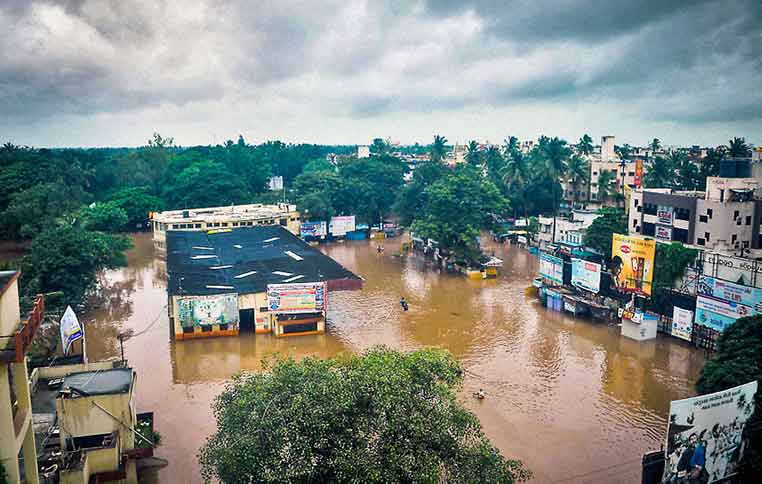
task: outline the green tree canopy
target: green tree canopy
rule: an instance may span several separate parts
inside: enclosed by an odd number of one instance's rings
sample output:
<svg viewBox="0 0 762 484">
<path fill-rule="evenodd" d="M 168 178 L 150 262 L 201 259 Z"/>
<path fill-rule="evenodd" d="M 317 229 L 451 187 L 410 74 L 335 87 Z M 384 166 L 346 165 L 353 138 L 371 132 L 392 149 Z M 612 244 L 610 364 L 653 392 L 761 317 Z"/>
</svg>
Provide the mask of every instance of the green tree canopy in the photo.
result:
<svg viewBox="0 0 762 484">
<path fill-rule="evenodd" d="M 659 156 L 649 160 L 648 165 L 644 178 L 645 185 L 649 188 L 669 188 L 673 185 L 676 167 L 672 163 L 672 159 Z"/>
<path fill-rule="evenodd" d="M 56 224 L 56 220 L 64 215 L 77 209 L 87 200 L 88 195 L 80 186 L 67 184 L 60 180 L 38 184 L 13 194 L 8 208 L 2 215 L 3 223 L 6 227 L 15 228 L 20 236 L 24 238 L 32 238 L 45 229 Z"/>
<path fill-rule="evenodd" d="M 747 143 L 745 138 L 741 137 L 735 137 L 729 141 L 729 155 L 732 157 L 749 157 L 751 149 Z"/>
<path fill-rule="evenodd" d="M 594 249 L 603 255 L 607 259 L 611 257 L 612 243 L 612 237 L 614 233 L 627 234 L 627 226 L 625 214 L 622 210 L 609 207 L 604 207 L 599 210 L 600 216 L 595 219 L 587 229 L 584 236 L 584 245 Z"/>
<path fill-rule="evenodd" d="M 124 187 L 113 192 L 106 198 L 117 207 L 125 211 L 127 215 L 127 220 L 126 225 L 122 230 L 134 230 L 137 226 L 142 225 L 147 221 L 149 212 L 160 211 L 164 209 L 164 203 L 162 199 L 156 196 L 150 194 L 150 189 L 147 187 Z"/>
<path fill-rule="evenodd" d="M 250 202 L 251 195 L 245 183 L 241 178 L 236 176 L 223 164 L 210 160 L 200 160 L 193 163 L 165 182 L 163 190 L 164 197 L 170 207 L 176 209 L 200 207 L 221 206 L 236 204 L 242 204 Z"/>
<path fill-rule="evenodd" d="M 77 220 L 85 229 L 90 230 L 110 232 L 118 232 L 123 230 L 127 224 L 128 218 L 126 211 L 113 202 L 103 202 L 101 203 L 96 203 L 91 206 L 82 209 L 76 213 Z"/>
<path fill-rule="evenodd" d="M 443 136 L 439 135 L 435 135 L 434 140 L 430 148 L 430 160 L 436 163 L 440 163 L 443 162 L 446 154 L 446 149 L 447 139 Z"/>
<path fill-rule="evenodd" d="M 577 145 L 578 152 L 584 155 L 588 155 L 592 153 L 593 149 L 593 140 L 588 134 L 584 134 L 580 139 Z"/>
<path fill-rule="evenodd" d="M 527 479 L 530 474 L 519 461 L 504 459 L 484 436 L 478 419 L 457 401 L 456 392 L 462 383 L 463 369 L 446 351 L 427 349 L 405 354 L 377 346 L 361 355 L 326 360 L 309 357 L 299 362 L 289 359 L 278 359 L 262 372 L 237 376 L 215 400 L 214 407 L 217 429 L 202 448 L 199 455 L 204 479 L 217 479 L 223 483 L 264 482 L 512 482 Z"/>
<path fill-rule="evenodd" d="M 717 392 L 756 380 L 762 386 L 762 315 L 738 319 L 723 331 L 717 342 L 717 351 L 704 367 L 696 384 L 696 390 L 701 394 Z M 750 444 L 745 453 L 739 469 L 743 478 L 738 482 L 752 482 L 762 474 L 762 389 L 758 388 L 755 400 L 755 411 L 747 422 L 744 436 L 750 438 Z"/>
</svg>

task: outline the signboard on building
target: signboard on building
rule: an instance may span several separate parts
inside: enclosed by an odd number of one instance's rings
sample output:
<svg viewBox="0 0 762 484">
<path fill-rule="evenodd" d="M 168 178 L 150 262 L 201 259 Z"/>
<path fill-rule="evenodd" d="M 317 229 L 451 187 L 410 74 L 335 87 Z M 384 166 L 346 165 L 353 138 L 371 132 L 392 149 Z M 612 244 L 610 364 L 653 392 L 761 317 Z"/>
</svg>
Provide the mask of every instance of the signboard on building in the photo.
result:
<svg viewBox="0 0 762 484">
<path fill-rule="evenodd" d="M 612 241 L 612 255 L 611 272 L 618 290 L 622 292 L 634 293 L 646 296 L 651 296 L 652 286 L 656 241 L 636 236 L 617 234 L 613 234 Z"/>
<path fill-rule="evenodd" d="M 655 228 L 655 237 L 657 240 L 668 241 L 672 240 L 672 227 L 666 227 L 657 225 Z"/>
<path fill-rule="evenodd" d="M 539 271 L 541 276 L 559 284 L 563 284 L 563 260 L 559 258 L 546 253 L 540 253 L 540 267 Z"/>
<path fill-rule="evenodd" d="M 283 182 L 283 177 L 281 176 L 274 176 L 270 178 L 268 182 L 268 186 L 269 190 L 274 191 L 278 191 L 283 190 L 284 185 Z"/>
<path fill-rule="evenodd" d="M 712 298 L 705 296 L 698 296 L 696 303 L 696 316 L 695 320 L 697 324 L 709 327 L 717 331 L 722 331 L 741 317 L 745 317 L 753 315 L 753 311 L 750 307 L 736 303 Z"/>
<path fill-rule="evenodd" d="M 702 275 L 698 287 L 698 293 L 718 299 L 733 302 L 747 306 L 753 310 L 754 314 L 762 313 L 762 289 L 759 289 L 723 280 L 708 276 Z"/>
<path fill-rule="evenodd" d="M 217 295 L 177 297 L 178 319 L 182 327 L 190 327 L 223 324 L 237 326 L 239 322 L 238 293 L 235 293 Z"/>
<path fill-rule="evenodd" d="M 673 207 L 669 206 L 665 206 L 659 205 L 657 208 L 657 223 L 664 225 L 672 226 L 674 217 L 674 211 Z"/>
<path fill-rule="evenodd" d="M 634 185 L 636 188 L 640 188 L 642 186 L 644 174 L 644 164 L 642 159 L 636 159 L 635 162 L 635 170 Z"/>
<path fill-rule="evenodd" d="M 332 217 L 330 221 L 329 228 L 330 233 L 335 236 L 344 236 L 348 232 L 355 231 L 355 215 L 345 216 Z"/>
<path fill-rule="evenodd" d="M 270 284 L 267 286 L 268 308 L 269 312 L 284 314 L 307 313 L 317 313 L 321 312 L 325 309 L 326 293 L 326 287 L 324 282 L 317 282 L 316 283 L 286 284 Z"/>
<path fill-rule="evenodd" d="M 300 226 L 300 237 L 310 237 L 319 238 L 327 235 L 327 223 L 324 221 L 317 222 L 302 222 Z"/>
<path fill-rule="evenodd" d="M 711 483 L 721 481 L 736 474 L 745 450 L 748 446 L 744 439 L 744 429 L 754 410 L 754 398 L 759 384 L 755 381 L 723 391 L 671 402 L 668 423 L 665 451 L 665 467 L 662 482 L 682 482 L 688 479 L 690 471 L 696 466 L 702 467 L 701 473 L 690 481 Z"/>
<path fill-rule="evenodd" d="M 571 282 L 573 286 L 595 293 L 600 292 L 601 266 L 602 265 L 576 258 L 572 260 L 572 275 Z"/>
<path fill-rule="evenodd" d="M 725 280 L 734 281 L 742 281 L 743 285 L 759 288 L 762 288 L 762 263 L 756 260 L 736 257 L 717 253 L 707 252 L 702 252 L 698 262 L 702 267 L 702 273 L 714 277 Z"/>
<path fill-rule="evenodd" d="M 674 306 L 673 309 L 673 314 L 671 330 L 671 335 L 678 338 L 688 341 L 692 340 L 693 317 L 694 315 L 693 311 Z"/>
</svg>

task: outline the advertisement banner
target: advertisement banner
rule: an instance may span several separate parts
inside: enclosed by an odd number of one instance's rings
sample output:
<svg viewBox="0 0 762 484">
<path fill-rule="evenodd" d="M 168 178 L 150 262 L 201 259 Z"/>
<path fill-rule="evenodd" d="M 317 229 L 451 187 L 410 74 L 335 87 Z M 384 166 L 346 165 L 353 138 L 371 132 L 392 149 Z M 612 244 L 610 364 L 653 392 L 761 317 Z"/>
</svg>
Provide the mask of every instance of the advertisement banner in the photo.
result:
<svg viewBox="0 0 762 484">
<path fill-rule="evenodd" d="M 709 327 L 717 331 L 722 331 L 741 317 L 746 317 L 754 314 L 753 310 L 748 306 L 728 301 L 719 300 L 705 296 L 698 296 L 696 303 L 696 315 L 695 320 L 697 324 Z"/>
<path fill-rule="evenodd" d="M 672 228 L 668 227 L 658 226 L 658 224 L 655 228 L 655 237 L 657 240 L 670 241 L 672 240 Z"/>
<path fill-rule="evenodd" d="M 755 381 L 723 391 L 671 402 L 670 407 L 665 450 L 665 465 L 662 483 L 683 482 L 713 483 L 735 475 L 748 443 L 743 440 L 744 427 L 754 410 L 754 397 L 757 391 L 757 382 Z"/>
<path fill-rule="evenodd" d="M 327 235 L 327 225 L 325 221 L 321 221 L 317 222 L 302 222 L 300 226 L 300 237 L 310 237 L 319 238 Z"/>
<path fill-rule="evenodd" d="M 721 280 L 713 277 L 702 275 L 698 287 L 698 293 L 718 299 L 733 302 L 747 306 L 753 310 L 754 314 L 758 314 L 762 313 L 762 289 L 755 288 Z"/>
<path fill-rule="evenodd" d="M 540 253 L 540 265 L 539 272 L 541 276 L 559 284 L 563 284 L 563 260 L 559 258 L 546 253 Z"/>
<path fill-rule="evenodd" d="M 636 188 L 640 188 L 642 185 L 644 173 L 644 165 L 642 159 L 636 159 L 635 162 L 635 171 L 634 184 Z"/>
<path fill-rule="evenodd" d="M 237 328 L 239 321 L 238 294 L 234 293 L 226 294 L 203 296 L 196 296 L 182 297 L 177 299 L 178 312 L 178 319 L 183 327 L 193 327 L 205 325 L 223 324 L 232 325 L 232 329 Z"/>
<path fill-rule="evenodd" d="M 269 312 L 286 314 L 303 313 L 315 313 L 322 312 L 325 308 L 326 290 L 325 283 L 321 282 L 315 283 L 287 284 L 271 284 L 267 285 L 268 307 Z"/>
<path fill-rule="evenodd" d="M 758 288 L 762 288 L 762 262 L 751 259 L 737 257 L 711 252 L 702 252 L 699 258 L 699 262 L 702 267 L 702 273 L 722 280 L 731 281 L 739 281 L 746 285 Z"/>
<path fill-rule="evenodd" d="M 63 349 L 66 356 L 73 342 L 83 338 L 83 332 L 77 317 L 73 310 L 69 305 L 68 305 L 60 322 L 60 335 Z"/>
<path fill-rule="evenodd" d="M 670 206 L 666 206 L 659 205 L 657 208 L 657 223 L 664 225 L 669 225 L 670 227 L 673 223 L 674 213 L 674 208 Z"/>
<path fill-rule="evenodd" d="M 332 217 L 330 221 L 329 228 L 330 233 L 335 236 L 343 236 L 348 232 L 355 231 L 355 216 L 353 215 L 351 216 L 346 216 Z"/>
<path fill-rule="evenodd" d="M 591 262 L 580 259 L 572 259 L 572 277 L 571 282 L 573 286 L 595 293 L 600 292 L 601 269 L 601 265 L 596 263 Z"/>
<path fill-rule="evenodd" d="M 611 272 L 619 291 L 639 294 L 645 296 L 650 296 L 652 291 L 653 270 L 655 254 L 655 240 L 634 236 L 618 234 L 613 234 L 612 241 L 612 257 Z"/>
<path fill-rule="evenodd" d="M 691 341 L 692 337 L 693 317 L 694 316 L 693 311 L 674 306 L 673 309 L 673 314 L 671 330 L 671 335 L 678 338 L 688 341 Z"/>
</svg>

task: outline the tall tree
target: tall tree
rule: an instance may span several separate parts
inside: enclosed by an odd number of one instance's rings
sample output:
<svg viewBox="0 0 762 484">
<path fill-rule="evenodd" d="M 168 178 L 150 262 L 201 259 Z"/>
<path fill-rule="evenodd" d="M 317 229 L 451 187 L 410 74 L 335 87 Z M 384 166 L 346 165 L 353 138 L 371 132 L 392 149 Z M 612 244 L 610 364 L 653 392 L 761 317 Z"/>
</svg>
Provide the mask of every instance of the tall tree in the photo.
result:
<svg viewBox="0 0 762 484">
<path fill-rule="evenodd" d="M 614 172 L 607 170 L 602 170 L 599 175 L 597 185 L 598 200 L 603 203 L 609 200 L 614 194 L 616 190 L 613 183 L 616 179 L 616 176 Z"/>
<path fill-rule="evenodd" d="M 548 174 L 553 181 L 560 181 L 561 177 L 566 173 L 567 167 L 566 163 L 571 153 L 566 141 L 557 137 L 549 138 L 545 136 L 541 136 L 538 143 L 537 149 L 537 153 L 543 161 Z M 553 188 L 554 215 L 557 213 L 559 201 L 559 194 L 554 183 Z"/>
<path fill-rule="evenodd" d="M 475 140 L 471 140 L 467 146 L 467 150 L 465 158 L 467 163 L 473 167 L 479 167 L 482 162 L 482 153 L 480 149 L 479 145 Z"/>
<path fill-rule="evenodd" d="M 628 144 L 619 145 L 615 146 L 615 151 L 621 160 L 628 160 L 633 150 L 632 146 Z"/>
<path fill-rule="evenodd" d="M 589 165 L 587 161 L 580 155 L 574 155 L 568 160 L 566 177 L 569 185 L 572 190 L 572 205 L 573 207 L 578 200 L 577 193 L 580 187 L 588 181 L 590 172 Z"/>
<path fill-rule="evenodd" d="M 593 140 L 588 134 L 584 134 L 580 139 L 577 145 L 576 144 L 577 149 L 580 153 L 584 155 L 588 155 L 592 153 L 593 149 Z"/>
<path fill-rule="evenodd" d="M 700 182 L 699 177 L 700 175 L 698 166 L 690 159 L 686 156 L 681 154 L 672 159 L 672 163 L 676 164 L 677 180 L 678 186 L 683 190 L 696 190 L 699 186 Z"/>
<path fill-rule="evenodd" d="M 491 180 L 496 181 L 499 179 L 501 171 L 505 165 L 505 159 L 501 153 L 499 148 L 495 146 L 490 146 L 484 154 L 483 160 L 487 170 L 487 174 Z"/>
<path fill-rule="evenodd" d="M 431 146 L 430 151 L 430 160 L 436 163 L 442 163 L 445 157 L 446 153 L 446 149 L 447 139 L 443 136 L 435 135 L 434 140 Z"/>
<path fill-rule="evenodd" d="M 390 151 L 390 147 L 388 143 L 381 138 L 374 138 L 372 143 L 370 147 L 370 152 L 374 154 L 385 154 Z"/>
<path fill-rule="evenodd" d="M 514 209 L 514 215 L 517 208 L 522 207 L 525 219 L 528 214 L 527 187 L 530 175 L 526 157 L 518 150 L 509 151 L 509 156 L 501 173 L 501 181 L 507 193 L 514 202 L 510 204 Z"/>
<path fill-rule="evenodd" d="M 724 157 L 724 153 L 720 150 L 714 149 L 709 149 L 705 157 L 701 159 L 699 169 L 699 176 L 700 188 L 705 187 L 705 182 L 707 177 L 715 177 L 719 176 L 721 162 Z"/>
<path fill-rule="evenodd" d="M 650 142 L 649 146 L 655 156 L 656 151 L 658 151 L 661 147 L 661 141 L 657 138 L 652 138 L 654 139 Z"/>
<path fill-rule="evenodd" d="M 748 157 L 750 153 L 750 147 L 746 142 L 745 138 L 741 137 L 735 137 L 731 140 L 729 140 L 729 155 L 732 157 Z"/>
<path fill-rule="evenodd" d="M 645 185 L 649 188 L 667 188 L 672 187 L 675 173 L 675 168 L 670 158 L 666 158 L 661 156 L 657 156 L 649 161 L 645 176 Z"/>
<path fill-rule="evenodd" d="M 519 461 L 504 459 L 483 434 L 479 420 L 459 402 L 455 392 L 462 387 L 463 369 L 449 353 L 438 349 L 424 349 L 405 355 L 383 347 L 375 347 L 361 355 L 325 360 L 309 357 L 297 362 L 292 359 L 278 359 L 262 372 L 238 375 L 215 400 L 214 407 L 217 429 L 202 448 L 199 455 L 203 478 L 224 483 L 269 482 L 515 482 L 529 478 L 530 474 Z"/>
<path fill-rule="evenodd" d="M 595 249 L 607 259 L 611 257 L 612 241 L 612 235 L 616 233 L 622 234 L 627 233 L 627 224 L 625 215 L 623 210 L 609 207 L 604 207 L 599 210 L 600 216 L 596 218 L 586 230 L 583 241 L 585 246 Z"/>
</svg>

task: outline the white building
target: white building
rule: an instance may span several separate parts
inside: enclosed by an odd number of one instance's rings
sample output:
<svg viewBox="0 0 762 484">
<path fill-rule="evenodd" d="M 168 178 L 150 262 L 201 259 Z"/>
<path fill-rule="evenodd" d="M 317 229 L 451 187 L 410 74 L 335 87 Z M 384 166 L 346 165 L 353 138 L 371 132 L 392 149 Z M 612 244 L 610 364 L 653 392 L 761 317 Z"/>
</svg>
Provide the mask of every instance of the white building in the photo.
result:
<svg viewBox="0 0 762 484">
<path fill-rule="evenodd" d="M 362 145 L 357 147 L 357 158 L 366 158 L 370 157 L 370 147 L 366 145 Z"/>
<path fill-rule="evenodd" d="M 554 217 L 538 217 L 539 224 L 538 239 L 541 250 L 546 249 L 551 243 L 575 247 L 582 246 L 585 232 L 595 219 L 600 216 L 597 212 L 585 210 L 573 210 L 569 217 L 555 217 L 555 237 L 554 234 Z"/>
</svg>

